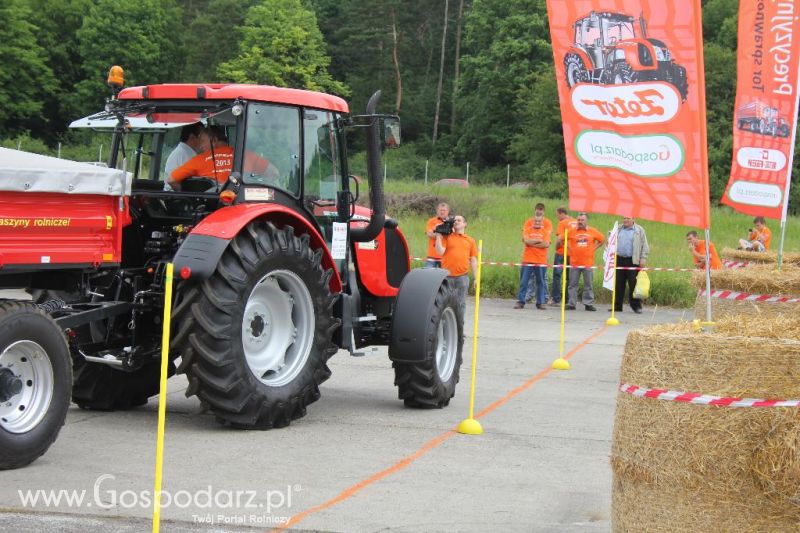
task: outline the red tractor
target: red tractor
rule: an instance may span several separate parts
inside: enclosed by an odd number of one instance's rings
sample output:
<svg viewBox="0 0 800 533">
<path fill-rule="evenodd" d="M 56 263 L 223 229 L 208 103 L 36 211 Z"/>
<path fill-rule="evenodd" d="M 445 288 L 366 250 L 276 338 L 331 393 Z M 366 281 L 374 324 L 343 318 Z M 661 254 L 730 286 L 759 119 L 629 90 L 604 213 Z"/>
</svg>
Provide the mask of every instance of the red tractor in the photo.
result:
<svg viewBox="0 0 800 533">
<path fill-rule="evenodd" d="M 409 407 L 440 408 L 448 404 L 458 382 L 463 342 L 463 320 L 455 290 L 442 269 L 410 269 L 409 249 L 396 221 L 385 215 L 380 163 L 382 146 L 400 143 L 399 119 L 375 113 L 379 92 L 369 100 L 366 115 L 350 116 L 345 100 L 327 94 L 268 86 L 208 84 L 166 84 L 117 89 L 103 110 L 71 125 L 112 134 L 108 168 L 78 164 L 66 169 L 38 161 L 27 170 L 0 169 L 0 288 L 9 299 L 0 303 L 0 465 L 0 469 L 23 466 L 45 452 L 63 423 L 70 397 L 81 408 L 107 410 L 136 408 L 158 393 L 166 264 L 173 262 L 176 275 L 169 371 L 187 374 L 189 395 L 196 395 L 221 423 L 239 428 L 264 429 L 281 427 L 305 415 L 307 406 L 320 397 L 319 385 L 332 375 L 326 361 L 341 348 L 356 356 L 364 345 L 388 345 L 400 398 Z M 165 187 L 165 164 L 187 127 L 225 132 L 233 162 L 228 176 L 195 176 L 182 181 L 179 191 Z M 370 210 L 356 205 L 359 183 L 349 175 L 345 132 L 356 127 L 366 131 Z"/>
<path fill-rule="evenodd" d="M 778 109 L 770 106 L 760 101 L 753 101 L 739 107 L 736 112 L 736 119 L 738 129 L 768 136 L 776 136 L 785 138 L 789 136 L 790 131 L 786 120 L 779 116 Z"/>
<path fill-rule="evenodd" d="M 592 12 L 574 23 L 574 43 L 570 48 L 564 59 L 567 85 L 570 89 L 579 83 L 610 84 L 621 84 L 646 81 L 664 81 L 673 85 L 680 93 L 682 101 L 686 100 L 688 88 L 685 68 L 675 63 L 666 44 L 659 40 L 647 37 L 646 23 L 643 17 L 636 19 L 629 15 L 610 12 Z M 638 20 L 640 35 L 637 36 L 634 23 Z"/>
</svg>

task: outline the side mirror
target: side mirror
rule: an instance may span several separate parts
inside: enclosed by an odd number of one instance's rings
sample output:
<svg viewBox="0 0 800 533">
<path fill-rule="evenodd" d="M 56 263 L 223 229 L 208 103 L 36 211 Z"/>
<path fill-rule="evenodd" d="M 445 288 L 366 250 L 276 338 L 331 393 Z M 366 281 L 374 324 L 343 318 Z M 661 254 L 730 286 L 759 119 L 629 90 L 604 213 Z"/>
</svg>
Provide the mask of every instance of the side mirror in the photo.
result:
<svg viewBox="0 0 800 533">
<path fill-rule="evenodd" d="M 401 130 L 399 117 L 393 116 L 395 117 L 387 117 L 383 118 L 383 135 L 384 137 L 383 142 L 384 146 L 389 149 L 399 147 L 401 143 Z"/>
</svg>

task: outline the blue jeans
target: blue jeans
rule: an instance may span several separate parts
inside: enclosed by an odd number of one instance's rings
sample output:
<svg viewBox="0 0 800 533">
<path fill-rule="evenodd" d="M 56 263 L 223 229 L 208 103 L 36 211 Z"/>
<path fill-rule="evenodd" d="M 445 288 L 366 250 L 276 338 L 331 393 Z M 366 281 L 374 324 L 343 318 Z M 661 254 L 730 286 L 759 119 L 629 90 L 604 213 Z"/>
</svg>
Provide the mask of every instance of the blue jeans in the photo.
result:
<svg viewBox="0 0 800 533">
<path fill-rule="evenodd" d="M 524 265 L 521 269 L 521 274 L 520 287 L 518 293 L 518 302 L 524 304 L 529 282 L 533 279 L 535 286 L 536 304 L 540 305 L 544 304 L 547 296 L 546 279 L 546 275 L 547 267 L 543 266 L 536 266 Z"/>
<path fill-rule="evenodd" d="M 462 317 L 465 317 L 466 305 L 466 299 L 470 283 L 470 279 L 468 273 L 463 275 L 454 277 L 452 276 L 448 276 L 448 280 L 450 280 L 454 287 L 457 293 L 459 306 Z"/>
<path fill-rule="evenodd" d="M 425 263 L 423 267 L 424 268 L 441 268 L 441 260 L 436 260 L 426 259 Z"/>
<path fill-rule="evenodd" d="M 563 269 L 556 266 L 554 266 L 552 277 L 551 296 L 554 303 L 561 303 L 562 286 L 561 288 L 562 281 Z M 563 254 L 555 254 L 554 259 L 554 265 L 563 265 L 564 263 L 564 258 Z"/>
</svg>

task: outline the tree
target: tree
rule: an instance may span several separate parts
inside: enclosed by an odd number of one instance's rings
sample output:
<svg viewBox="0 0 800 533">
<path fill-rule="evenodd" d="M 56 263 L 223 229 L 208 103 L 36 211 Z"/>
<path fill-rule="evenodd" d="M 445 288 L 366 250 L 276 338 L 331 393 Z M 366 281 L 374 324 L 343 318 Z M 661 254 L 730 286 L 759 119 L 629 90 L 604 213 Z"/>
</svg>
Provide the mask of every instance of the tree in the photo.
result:
<svg viewBox="0 0 800 533">
<path fill-rule="evenodd" d="M 529 80 L 532 72 L 542 65 L 552 63 L 553 59 L 544 0 L 475 0 L 467 17 L 465 27 L 464 52 L 461 63 L 463 73 L 459 81 L 458 111 L 461 125 L 458 131 L 458 139 L 455 152 L 457 158 L 488 166 L 504 164 L 508 157 L 507 150 L 513 136 L 522 130 L 515 102 L 519 91 Z M 557 106 L 557 100 L 550 105 Z"/>
<path fill-rule="evenodd" d="M 240 34 L 238 30 L 245 22 L 249 8 L 258 3 L 258 0 L 211 0 L 205 10 L 199 10 L 189 24 L 186 39 L 186 65 L 182 76 L 184 80 L 196 82 L 219 82 L 218 69 L 220 65 L 235 58 L 239 50 Z M 216 16 L 222 13 L 226 16 Z"/>
<path fill-rule="evenodd" d="M 218 76 L 225 81 L 267 84 L 330 92 L 345 96 L 350 93 L 344 84 L 333 79 L 327 69 L 330 63 L 314 13 L 302 6 L 300 0 L 264 0 L 247 11 L 245 26 L 241 28 L 242 37 L 237 57 L 219 65 Z"/>
<path fill-rule="evenodd" d="M 48 94 L 55 89 L 55 81 L 51 69 L 43 59 L 48 56 L 37 42 L 35 36 L 36 29 L 30 21 L 33 15 L 23 0 L 4 0 L 0 5 L 0 19 L 3 23 L 0 27 L 0 92 L 0 133 L 5 135 L 17 133 L 41 125 L 43 104 Z"/>
<path fill-rule="evenodd" d="M 443 28 L 442 33 L 441 54 L 439 74 L 436 97 L 436 104 L 432 138 L 432 142 L 435 144 L 438 132 L 439 116 L 444 70 L 447 27 L 449 0 L 445 0 L 445 7 Z"/>
<path fill-rule="evenodd" d="M 84 79 L 77 84 L 77 91 L 84 113 L 98 109 L 108 91 L 103 85 L 110 66 L 115 64 L 124 67 L 127 85 L 146 84 L 179 81 L 180 66 L 183 62 L 181 40 L 181 10 L 173 0 L 97 0 L 86 16 L 81 29 L 77 32 L 83 63 Z"/>
</svg>

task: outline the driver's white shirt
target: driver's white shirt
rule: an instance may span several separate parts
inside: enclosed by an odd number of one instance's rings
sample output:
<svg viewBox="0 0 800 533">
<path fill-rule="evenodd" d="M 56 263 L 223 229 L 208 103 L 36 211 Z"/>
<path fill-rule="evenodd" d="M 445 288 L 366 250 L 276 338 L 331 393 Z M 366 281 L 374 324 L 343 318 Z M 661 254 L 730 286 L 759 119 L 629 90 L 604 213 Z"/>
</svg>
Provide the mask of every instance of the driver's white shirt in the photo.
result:
<svg viewBox="0 0 800 533">
<path fill-rule="evenodd" d="M 164 186 L 165 190 L 171 190 L 171 187 L 166 183 L 171 176 L 173 171 L 184 164 L 197 155 L 197 153 L 187 144 L 181 141 L 170 154 L 167 159 L 165 167 L 165 175 Z"/>
</svg>

